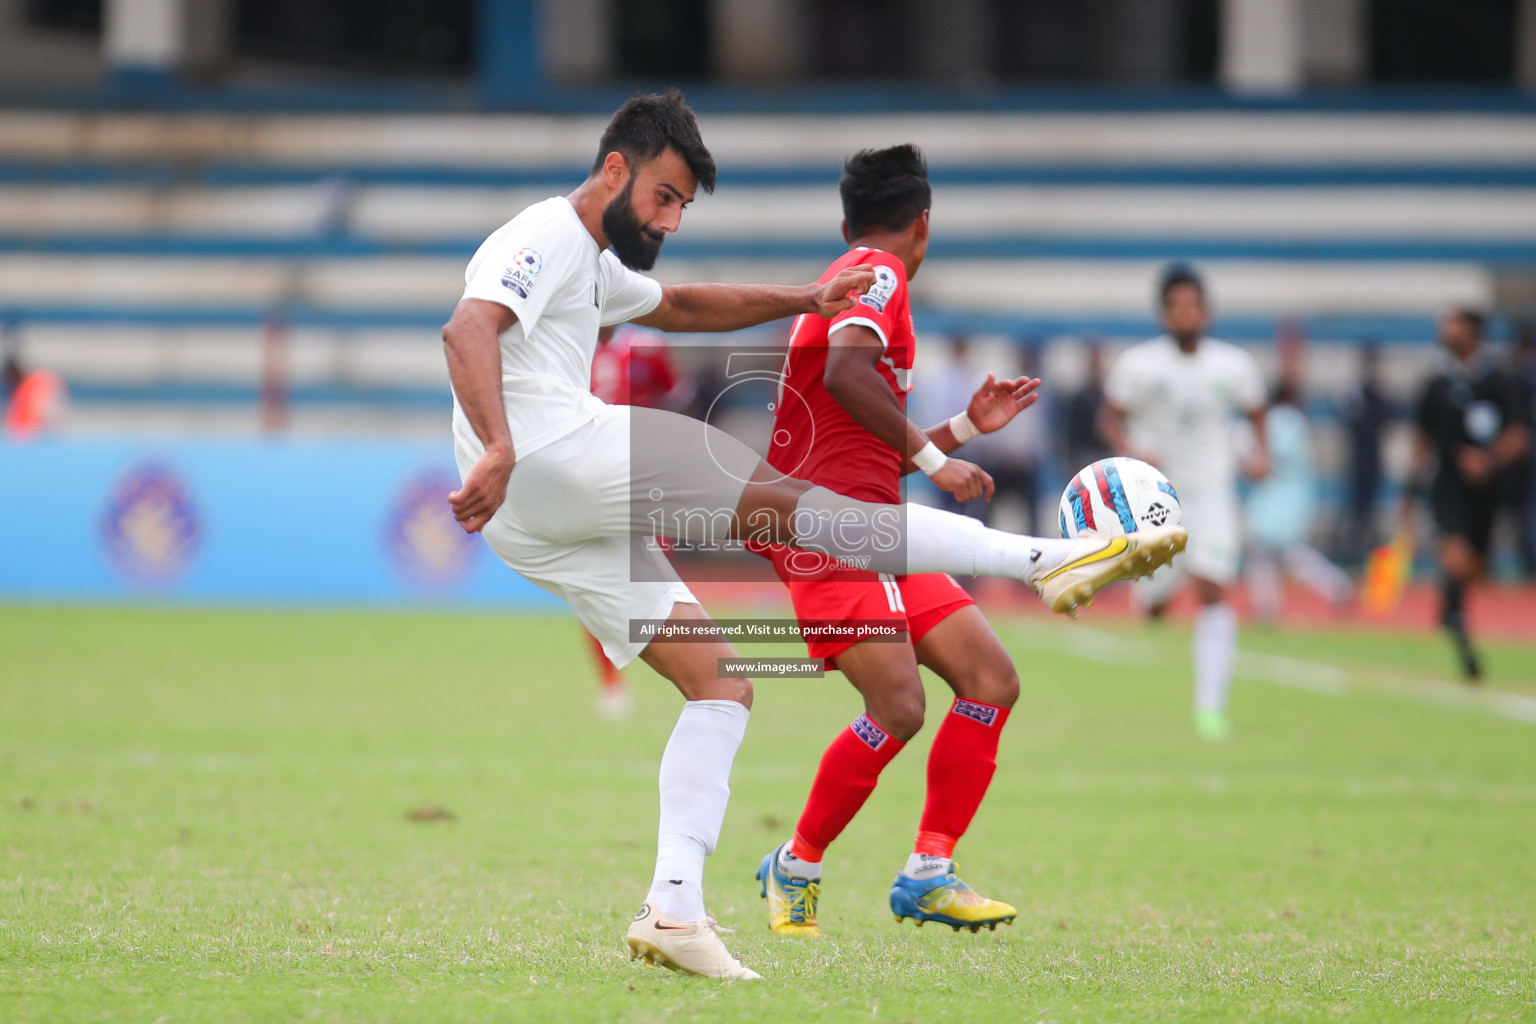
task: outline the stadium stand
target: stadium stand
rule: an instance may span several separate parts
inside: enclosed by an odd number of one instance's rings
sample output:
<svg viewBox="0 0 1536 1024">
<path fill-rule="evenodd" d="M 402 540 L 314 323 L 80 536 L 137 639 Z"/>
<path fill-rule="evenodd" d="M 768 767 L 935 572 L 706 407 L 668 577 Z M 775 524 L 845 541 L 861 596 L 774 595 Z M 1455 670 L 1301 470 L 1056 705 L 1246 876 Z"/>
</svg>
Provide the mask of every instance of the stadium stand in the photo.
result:
<svg viewBox="0 0 1536 1024">
<path fill-rule="evenodd" d="M 1222 335 L 1251 345 L 1271 342 L 1281 320 L 1296 320 L 1316 342 L 1427 342 L 1435 311 L 1452 302 L 1489 307 L 1536 262 L 1536 119 L 1516 113 L 1211 112 L 706 115 L 703 126 L 723 171 L 717 196 L 701 197 L 657 268 L 662 279 L 808 280 L 839 247 L 835 178 L 847 149 L 911 139 L 926 147 L 936 187 L 933 258 L 913 285 L 921 328 L 1043 340 L 1092 334 L 1123 342 L 1151 332 L 1150 289 L 1156 266 L 1169 257 L 1201 260 L 1211 279 Z M 262 338 L 284 337 L 282 371 L 302 427 L 438 430 L 447 393 L 436 331 L 459 294 L 463 264 L 486 233 L 530 201 L 568 189 L 586 173 L 600 117 L 425 115 L 141 115 L 33 112 L 0 114 L 0 319 L 9 341 L 70 379 L 80 423 L 104 425 L 150 417 L 238 429 L 251 420 L 230 401 L 253 403 L 273 358 Z M 1399 347 L 1389 374 L 1406 382 L 1431 355 L 1429 346 Z M 1354 358 L 1342 346 L 1320 346 L 1312 368 L 1322 381 Z"/>
</svg>

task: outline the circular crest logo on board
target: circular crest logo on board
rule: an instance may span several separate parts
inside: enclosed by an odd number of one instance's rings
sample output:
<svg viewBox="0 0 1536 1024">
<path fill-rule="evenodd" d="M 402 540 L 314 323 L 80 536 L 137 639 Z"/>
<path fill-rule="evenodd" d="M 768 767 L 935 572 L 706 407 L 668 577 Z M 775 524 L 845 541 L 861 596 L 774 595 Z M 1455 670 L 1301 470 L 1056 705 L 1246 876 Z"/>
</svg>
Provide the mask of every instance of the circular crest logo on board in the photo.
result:
<svg viewBox="0 0 1536 1024">
<path fill-rule="evenodd" d="M 111 560 L 118 570 L 130 578 L 150 583 L 167 583 L 182 575 L 189 566 L 200 539 L 199 517 L 185 482 L 168 466 L 147 462 L 132 469 L 119 482 L 109 497 L 102 525 L 103 540 Z"/>
<path fill-rule="evenodd" d="M 420 472 L 406 480 L 400 488 L 386 521 L 385 543 L 396 569 L 410 581 L 433 587 L 448 587 L 462 582 L 469 574 L 479 553 L 478 537 L 465 532 L 454 518 L 446 496 L 459 487 L 459 480 L 451 473 L 434 469 Z"/>
</svg>

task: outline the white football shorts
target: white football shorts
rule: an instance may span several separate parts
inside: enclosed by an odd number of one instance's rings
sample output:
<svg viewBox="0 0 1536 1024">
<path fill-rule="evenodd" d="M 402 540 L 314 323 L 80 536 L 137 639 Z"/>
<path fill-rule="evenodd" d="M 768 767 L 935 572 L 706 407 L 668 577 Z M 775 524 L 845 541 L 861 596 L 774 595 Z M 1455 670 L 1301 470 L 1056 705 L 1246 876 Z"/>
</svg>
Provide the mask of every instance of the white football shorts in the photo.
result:
<svg viewBox="0 0 1536 1024">
<path fill-rule="evenodd" d="M 761 458 L 745 444 L 723 431 L 676 413 L 607 405 L 598 416 L 574 431 L 517 460 L 508 483 L 507 500 L 482 533 L 489 546 L 511 568 L 536 585 L 566 601 L 616 666 L 626 666 L 647 644 L 631 638 L 631 619 L 667 619 L 674 603 L 699 603 L 652 538 L 657 533 L 697 540 L 725 540 L 733 511 Z M 462 480 L 482 452 L 456 443 L 455 454 Z"/>
</svg>

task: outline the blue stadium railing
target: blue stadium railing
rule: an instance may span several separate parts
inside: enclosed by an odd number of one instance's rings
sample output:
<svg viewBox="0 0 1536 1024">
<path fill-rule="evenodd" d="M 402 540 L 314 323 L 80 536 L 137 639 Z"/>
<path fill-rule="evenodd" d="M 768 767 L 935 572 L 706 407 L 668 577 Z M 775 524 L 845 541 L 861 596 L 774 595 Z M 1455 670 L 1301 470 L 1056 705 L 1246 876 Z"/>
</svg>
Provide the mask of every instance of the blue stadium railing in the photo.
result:
<svg viewBox="0 0 1536 1024">
<path fill-rule="evenodd" d="M 1411 162 L 1259 164 L 1207 162 L 1172 165 L 1149 163 L 1027 163 L 1006 162 L 932 167 L 931 178 L 936 186 L 974 185 L 1281 188 L 1328 187 L 1536 187 L 1536 163 L 1415 163 Z M 238 187 L 310 184 L 339 178 L 355 184 L 433 187 L 535 187 L 568 188 L 586 176 L 587 168 L 577 166 L 544 168 L 392 163 L 324 165 L 227 160 L 172 161 L 32 160 L 0 157 L 0 184 L 39 185 L 97 185 Z M 719 187 L 835 185 L 840 171 L 834 162 L 825 165 L 735 166 L 720 169 Z"/>
<path fill-rule="evenodd" d="M 906 80 L 814 81 L 745 86 L 681 80 L 631 80 L 592 86 L 565 86 L 541 80 L 535 68 L 523 61 L 511 90 L 486 89 L 468 77 L 458 80 L 310 77 L 295 67 L 283 81 L 229 82 L 121 75 L 83 86 L 13 81 L 0 90 L 0 105 L 84 112 L 147 111 L 161 112 L 266 113 L 519 112 L 605 116 L 635 93 L 679 86 L 699 113 L 865 114 L 913 112 L 1148 113 L 1203 112 L 1276 113 L 1449 113 L 1536 114 L 1536 95 L 1516 88 L 1491 86 L 1403 85 L 1311 89 L 1297 93 L 1231 92 L 1212 85 L 991 84 L 958 86 Z"/>
<path fill-rule="evenodd" d="M 1119 260 L 1226 259 L 1352 262 L 1450 262 L 1536 266 L 1536 239 L 1352 238 L 1087 237 L 1078 235 L 1053 237 L 934 238 L 929 255 L 942 260 Z M 93 235 L 0 235 L 0 253 L 85 256 L 262 258 L 279 260 L 368 259 L 390 256 L 468 259 L 483 238 L 391 239 L 353 235 L 268 236 L 164 233 L 125 233 Z M 665 253 L 673 259 L 720 259 L 828 261 L 839 255 L 844 247 L 831 237 L 735 240 L 676 237 L 666 242 Z"/>
<path fill-rule="evenodd" d="M 275 307 L 212 305 L 113 305 L 0 303 L 0 325 L 157 326 L 171 328 L 256 328 L 277 321 L 291 327 L 364 332 L 371 330 L 419 330 L 435 336 L 452 309 L 452 297 L 439 309 L 340 308 L 299 305 Z M 1158 332 L 1150 315 L 980 313 L 921 307 L 913 312 L 918 331 L 931 334 L 965 333 L 1015 338 L 1022 344 L 1065 338 L 1146 338 Z M 1309 339 L 1323 343 L 1352 343 L 1367 339 L 1380 344 L 1422 344 L 1434 338 L 1434 318 L 1430 315 L 1406 315 L 1283 317 L 1271 316 L 1218 316 L 1213 333 L 1234 342 L 1272 342 L 1282 327 L 1298 327 Z M 1496 318 L 1490 325 L 1490 337 L 1502 341 L 1510 326 L 1505 320 Z M 718 336 L 726 343 L 740 334 Z"/>
<path fill-rule="evenodd" d="M 1231 96 L 1213 90 L 1031 89 L 968 94 L 927 89 L 841 86 L 767 92 L 716 87 L 690 88 L 690 99 L 700 111 L 868 112 L 957 110 L 1058 112 L 1221 111 L 1264 113 L 1457 112 L 1536 116 L 1536 97 L 1507 90 L 1383 90 L 1277 98 Z M 1536 163 L 1440 164 L 1386 161 L 1366 164 L 1064 164 L 1019 162 L 933 168 L 935 185 L 1278 188 L 1536 188 Z M 1416 262 L 1430 260 L 1512 266 L 1536 266 L 1536 239 L 1466 238 L 1222 238 L 1014 236 L 937 239 L 932 254 L 945 259 L 1157 260 L 1166 258 Z M 237 160 L 42 161 L 0 157 L 0 186 L 229 187 L 304 185 L 340 179 L 362 186 L 567 188 L 585 174 L 586 167 L 518 168 L 431 164 L 298 165 Z M 269 237 L 151 232 L 30 236 L 14 232 L 0 235 L 0 253 L 147 258 L 253 258 L 287 262 L 408 256 L 466 259 L 481 239 L 452 237 L 394 241 L 343 233 Z M 296 306 L 281 309 L 180 304 L 60 305 L 0 302 L 0 323 L 255 329 L 277 317 L 294 326 L 343 331 L 406 330 L 434 338 L 452 303 L 448 296 L 442 309 L 384 309 Z M 113 88 L 45 99 L 57 109 L 92 110 L 134 109 L 308 112 L 476 109 L 479 100 L 461 88 L 342 85 L 269 90 L 207 89 L 164 84 L 156 97 Z M 963 332 L 1036 340 L 1095 335 L 1123 339 L 1149 336 L 1155 329 L 1150 316 L 979 314 L 927 308 L 918 312 L 919 329 L 932 333 Z M 1425 314 L 1304 318 L 1299 324 L 1308 337 L 1323 343 L 1350 343 L 1366 338 L 1389 344 L 1423 344 L 1433 337 L 1433 319 Z M 667 242 L 670 258 L 824 259 L 841 250 L 833 237 L 741 242 L 683 237 Z M 81 400 L 245 401 L 255 390 L 239 385 L 150 383 L 77 387 Z M 832 186 L 836 166 L 733 166 L 722 169 L 720 186 Z M 441 402 L 441 396 L 424 390 L 326 385 L 294 389 L 295 402 L 363 401 L 407 405 Z M 634 90 L 618 87 L 592 90 L 534 90 L 524 108 L 544 112 L 605 113 Z M 1216 331 L 1231 340 L 1262 343 L 1274 339 L 1280 320 L 1270 317 L 1222 317 Z"/>
</svg>

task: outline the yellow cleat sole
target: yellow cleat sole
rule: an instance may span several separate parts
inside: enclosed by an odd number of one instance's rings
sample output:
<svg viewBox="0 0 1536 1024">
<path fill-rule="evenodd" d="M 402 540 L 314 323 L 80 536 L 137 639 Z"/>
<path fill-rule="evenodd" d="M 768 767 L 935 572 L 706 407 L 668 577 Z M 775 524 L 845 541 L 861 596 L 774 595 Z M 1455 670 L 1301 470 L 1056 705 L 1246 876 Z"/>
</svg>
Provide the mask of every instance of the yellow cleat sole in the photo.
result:
<svg viewBox="0 0 1536 1024">
<path fill-rule="evenodd" d="M 625 940 L 631 951 L 631 959 L 642 959 L 648 967 L 661 967 L 687 974 L 697 975 L 697 972 L 691 971 L 679 965 L 669 957 L 658 947 L 641 939 L 630 937 Z"/>
<path fill-rule="evenodd" d="M 771 925 L 770 929 L 774 934 L 792 937 L 818 937 L 822 935 L 817 925 L 786 924 L 775 926 Z"/>
<path fill-rule="evenodd" d="M 1094 594 L 1105 585 L 1118 579 L 1144 576 L 1170 563 L 1176 555 L 1184 551 L 1187 543 L 1187 532 L 1177 528 L 1156 542 L 1136 545 L 1117 558 L 1107 561 L 1094 575 L 1063 590 L 1050 605 L 1053 611 L 1075 617 L 1078 610 L 1092 606 Z"/>
</svg>

